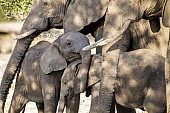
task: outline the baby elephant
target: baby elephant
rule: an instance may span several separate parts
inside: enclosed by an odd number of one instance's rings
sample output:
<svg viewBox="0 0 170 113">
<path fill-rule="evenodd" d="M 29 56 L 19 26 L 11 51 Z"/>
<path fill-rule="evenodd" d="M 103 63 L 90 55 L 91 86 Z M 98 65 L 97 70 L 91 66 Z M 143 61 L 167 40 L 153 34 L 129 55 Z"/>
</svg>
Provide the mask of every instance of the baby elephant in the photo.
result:
<svg viewBox="0 0 170 113">
<path fill-rule="evenodd" d="M 99 103 L 97 99 L 105 101 L 112 101 L 113 92 L 115 92 L 116 103 L 123 106 L 130 108 L 141 108 L 145 110 L 149 113 L 162 113 L 165 109 L 166 102 L 165 95 L 165 76 L 164 78 L 165 73 L 164 68 L 165 62 L 165 58 L 148 49 L 141 49 L 133 51 L 120 53 L 118 69 L 117 71 L 118 73 L 115 77 L 112 72 L 114 71 L 112 67 L 114 63 L 114 56 L 118 54 L 114 51 L 106 53 L 107 55 L 103 57 L 103 61 L 101 55 L 93 55 L 89 71 L 88 83 L 92 88 L 92 97 L 90 113 L 99 113 L 100 111 L 93 112 L 94 110 L 98 110 L 106 105 L 101 106 L 103 102 Z M 69 98 L 74 96 L 78 93 L 77 90 L 79 78 L 76 73 L 77 73 L 79 65 L 82 64 L 77 61 L 69 65 L 69 66 L 73 68 L 66 69 L 62 76 L 61 83 L 61 92 L 60 90 L 61 99 L 59 105 L 63 105 L 64 101 L 63 101 L 65 97 Z M 100 94 L 99 95 L 100 83 L 102 87 L 101 80 L 99 83 L 99 79 L 103 79 L 102 71 L 100 74 L 101 69 L 101 65 L 107 65 L 107 71 L 109 76 L 113 81 L 112 83 L 108 83 L 108 86 L 112 84 L 112 92 L 108 95 L 104 95 L 102 94 L 104 90 L 100 90 Z M 109 100 L 104 100 L 107 96 L 111 96 Z M 59 113 L 62 113 L 63 110 L 59 111 Z M 69 72 L 75 72 L 73 73 L 67 73 Z M 65 107 L 60 107 L 63 108 Z"/>
<path fill-rule="evenodd" d="M 44 106 L 45 108 L 45 112 L 49 112 L 51 113 L 56 111 L 57 106 L 59 98 L 60 88 L 60 83 L 61 77 L 63 73 L 63 70 L 59 71 L 55 71 L 50 73 L 46 75 L 41 69 L 40 64 L 41 57 L 44 52 L 46 49 L 50 44 L 49 42 L 45 41 L 41 41 L 36 45 L 31 48 L 27 53 L 25 57 L 21 66 L 21 68 L 16 80 L 16 83 L 14 92 L 11 104 L 9 113 L 20 113 L 20 112 L 25 106 L 27 102 L 31 101 L 35 102 L 39 112 L 44 112 Z"/>
<path fill-rule="evenodd" d="M 74 31 L 71 32 L 65 33 L 52 43 L 51 43 L 44 41 L 40 42 L 36 45 L 29 49 L 21 65 L 20 71 L 17 77 L 13 96 L 11 104 L 9 113 L 20 113 L 20 111 L 24 108 L 27 103 L 27 102 L 31 101 L 36 102 L 37 107 L 39 112 L 46 113 L 55 113 L 57 108 L 59 98 L 60 90 L 61 77 L 65 68 L 67 68 L 68 63 L 70 63 L 75 60 L 79 59 L 84 59 L 84 57 L 87 59 L 83 60 L 86 65 L 85 61 L 89 60 L 86 58 L 92 54 L 89 52 L 81 52 L 82 48 L 88 45 L 90 45 L 86 36 L 78 32 Z"/>
</svg>

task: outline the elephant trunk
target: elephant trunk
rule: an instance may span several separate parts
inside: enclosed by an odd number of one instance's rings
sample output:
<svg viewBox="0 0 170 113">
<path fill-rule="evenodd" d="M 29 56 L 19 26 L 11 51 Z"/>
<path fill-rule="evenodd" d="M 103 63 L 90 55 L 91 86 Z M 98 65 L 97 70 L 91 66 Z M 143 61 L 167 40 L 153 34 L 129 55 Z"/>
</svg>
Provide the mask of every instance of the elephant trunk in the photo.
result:
<svg viewBox="0 0 170 113">
<path fill-rule="evenodd" d="M 89 70 L 91 58 L 91 51 L 83 51 L 81 52 L 80 53 L 80 54 L 82 58 L 82 66 L 79 71 L 77 77 L 78 78 L 80 79 L 80 92 L 83 93 L 85 91 L 87 82 L 87 78 Z"/>
<path fill-rule="evenodd" d="M 101 80 L 101 84 L 99 94 L 99 109 L 100 107 L 99 113 L 109 113 L 111 109 L 111 106 L 114 92 L 115 86 L 116 88 L 118 84 L 116 83 L 117 69 L 118 60 L 119 56 L 119 50 L 114 50 L 114 51 L 106 53 L 103 55 L 102 70 L 101 75 L 102 73 Z M 118 56 L 116 56 L 117 54 Z M 112 57 L 113 56 L 115 57 Z"/>
<path fill-rule="evenodd" d="M 58 112 L 56 113 L 63 113 L 64 111 L 64 109 L 66 105 L 66 98 L 62 95 L 60 95 L 59 105 L 58 108 Z"/>
<path fill-rule="evenodd" d="M 108 92 L 106 91 L 105 90 L 105 86 L 104 88 L 102 84 L 101 84 L 99 96 L 99 109 L 98 113 L 110 113 L 111 108 L 110 108 L 112 103 L 113 95 L 113 91 Z"/>
</svg>

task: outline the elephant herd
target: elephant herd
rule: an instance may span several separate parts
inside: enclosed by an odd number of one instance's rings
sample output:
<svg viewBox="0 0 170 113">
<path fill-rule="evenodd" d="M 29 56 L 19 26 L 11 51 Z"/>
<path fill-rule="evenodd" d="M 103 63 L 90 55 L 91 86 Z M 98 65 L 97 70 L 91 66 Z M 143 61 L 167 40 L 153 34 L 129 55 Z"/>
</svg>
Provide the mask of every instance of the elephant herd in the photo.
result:
<svg viewBox="0 0 170 113">
<path fill-rule="evenodd" d="M 17 74 L 16 85 L 10 108 L 9 113 L 18 113 L 24 109 L 27 102 L 32 101 L 36 102 L 39 113 L 55 113 L 58 105 L 58 113 L 62 113 L 66 106 L 66 112 L 74 113 L 78 112 L 79 106 L 80 94 L 86 91 L 87 95 L 91 95 L 92 99 L 90 113 L 115 113 L 115 105 L 118 113 L 135 113 L 135 108 L 140 108 L 150 113 L 166 113 L 170 112 L 170 76 L 169 78 L 170 60 L 169 28 L 170 26 L 170 0 L 84 0 L 34 0 L 31 10 L 24 23 L 19 36 L 16 37 L 17 41 L 16 45 L 7 65 L 1 82 L 0 91 L 0 113 L 4 113 L 4 108 L 7 96 L 13 80 Z M 29 47 L 34 38 L 44 31 L 51 29 L 51 28 L 64 29 L 64 34 L 57 39 L 52 43 L 44 41 L 30 48 Z M 90 32 L 95 38 L 95 43 L 89 45 L 89 41 L 86 35 Z M 96 48 L 97 52 L 94 56 L 90 53 L 92 48 Z"/>
</svg>

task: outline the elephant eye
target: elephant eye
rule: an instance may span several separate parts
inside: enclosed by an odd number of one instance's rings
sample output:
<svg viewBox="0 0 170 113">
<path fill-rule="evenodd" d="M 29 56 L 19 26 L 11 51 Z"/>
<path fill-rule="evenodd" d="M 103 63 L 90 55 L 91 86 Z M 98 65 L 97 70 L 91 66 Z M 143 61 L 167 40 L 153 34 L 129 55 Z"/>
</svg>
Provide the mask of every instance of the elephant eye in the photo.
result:
<svg viewBox="0 0 170 113">
<path fill-rule="evenodd" d="M 64 85 L 67 85 L 67 83 L 68 82 L 64 81 Z"/>
<path fill-rule="evenodd" d="M 73 44 L 71 42 L 67 42 L 67 45 L 70 46 Z"/>
</svg>

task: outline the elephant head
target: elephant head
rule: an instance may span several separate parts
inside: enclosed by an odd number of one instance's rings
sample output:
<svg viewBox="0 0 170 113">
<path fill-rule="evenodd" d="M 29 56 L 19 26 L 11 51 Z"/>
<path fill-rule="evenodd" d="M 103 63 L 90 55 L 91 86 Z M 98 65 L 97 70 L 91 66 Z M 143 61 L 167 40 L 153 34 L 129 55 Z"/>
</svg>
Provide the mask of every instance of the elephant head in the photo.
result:
<svg viewBox="0 0 170 113">
<path fill-rule="evenodd" d="M 78 94 L 79 96 L 81 92 L 80 87 L 80 85 L 79 80 L 80 82 L 80 77 L 78 75 L 79 72 L 81 67 L 82 67 L 82 63 L 80 59 L 69 64 L 67 68 L 65 69 L 63 74 L 62 77 L 61 82 L 60 99 L 58 110 L 58 113 L 63 113 L 65 105 L 66 106 L 67 106 L 67 102 L 74 99 Z M 101 59 L 101 55 L 92 55 L 89 72 L 88 73 L 88 80 L 86 86 L 86 88 L 93 86 L 100 81 L 100 75 Z M 96 91 L 94 92 L 93 92 L 95 97 L 94 101 L 95 104 L 98 102 L 95 100 L 97 95 L 96 93 L 98 91 Z M 73 103 L 69 103 L 72 104 L 73 106 Z"/>
<path fill-rule="evenodd" d="M 53 71 L 61 70 L 67 67 L 68 63 L 69 63 L 77 59 L 82 59 L 82 65 L 79 71 L 78 75 L 80 78 L 80 88 L 81 92 L 84 92 L 87 79 L 87 75 L 89 68 L 91 55 L 91 51 L 82 51 L 82 48 L 88 45 L 89 45 L 89 43 L 88 38 L 84 35 L 76 31 L 72 31 L 65 34 L 60 37 L 49 46 L 43 54 L 41 60 L 40 65 L 41 63 L 41 68 L 43 71 L 43 72 L 47 74 Z"/>
<path fill-rule="evenodd" d="M 81 93 L 76 91 L 80 90 L 79 89 L 79 86 L 75 83 L 79 83 L 78 80 L 77 75 L 80 68 L 81 62 L 82 61 L 79 60 L 75 61 L 68 65 L 68 66 L 65 70 L 62 77 L 61 82 L 61 83 L 60 99 L 59 99 L 60 101 L 59 102 L 58 113 L 63 113 L 68 100 L 70 101 L 75 95 Z"/>
</svg>

